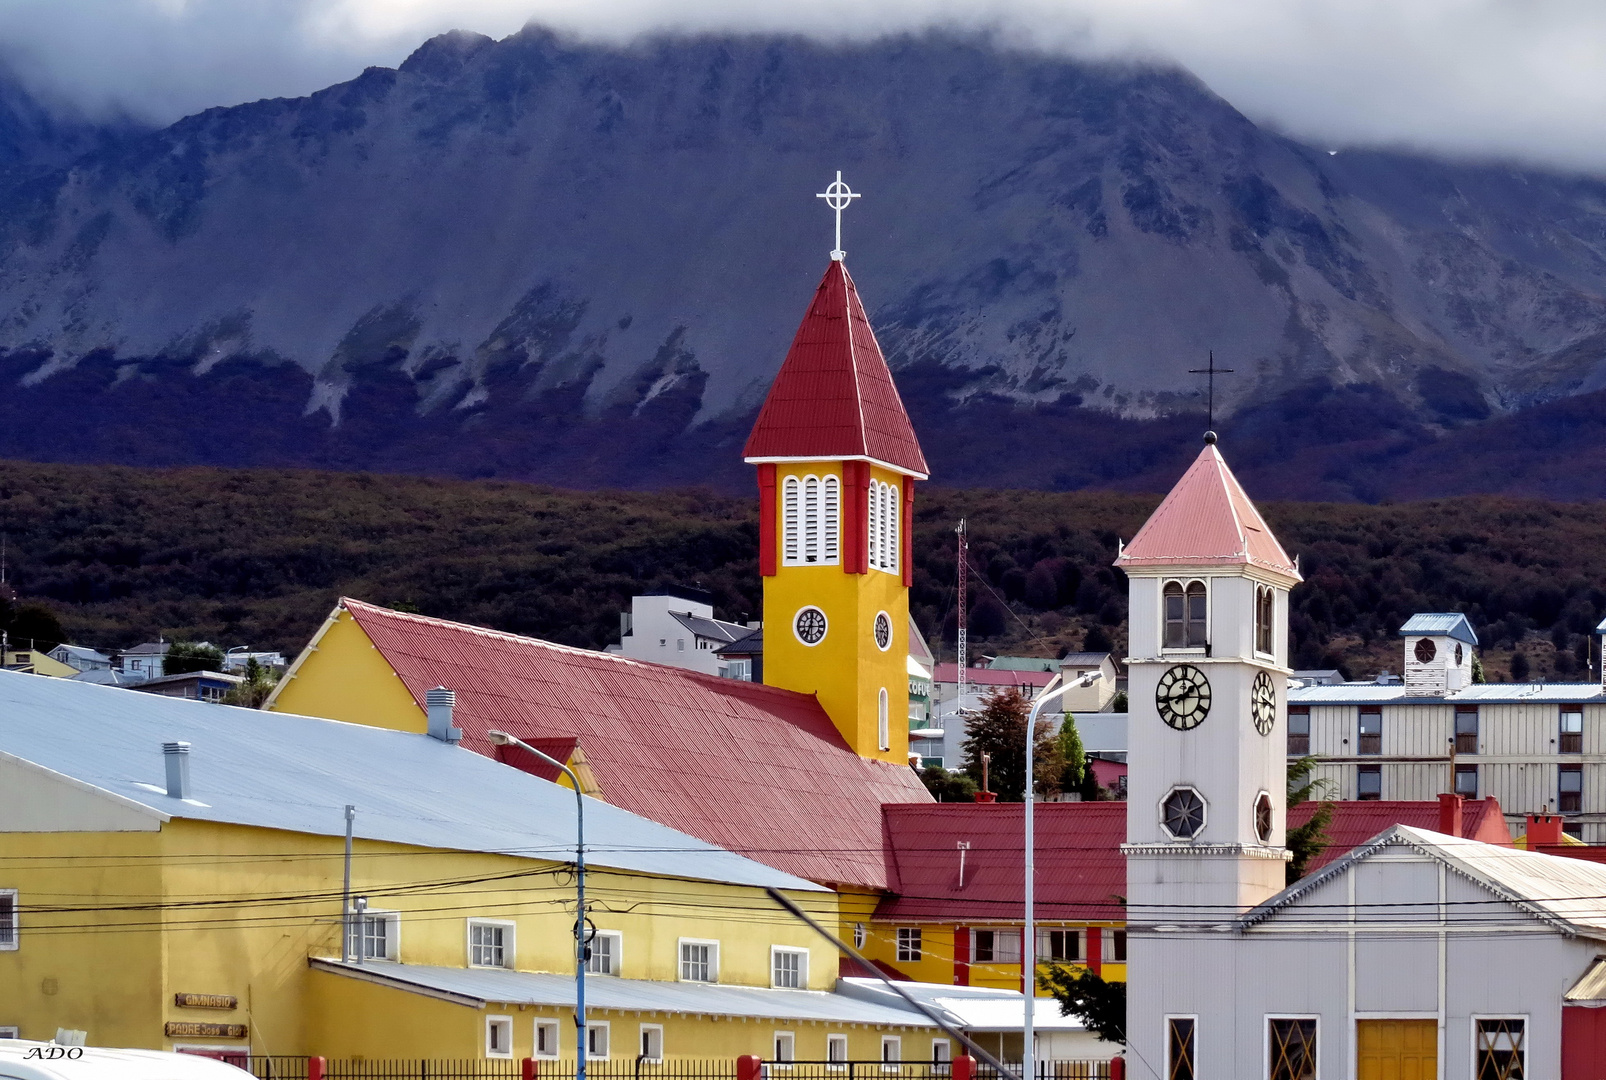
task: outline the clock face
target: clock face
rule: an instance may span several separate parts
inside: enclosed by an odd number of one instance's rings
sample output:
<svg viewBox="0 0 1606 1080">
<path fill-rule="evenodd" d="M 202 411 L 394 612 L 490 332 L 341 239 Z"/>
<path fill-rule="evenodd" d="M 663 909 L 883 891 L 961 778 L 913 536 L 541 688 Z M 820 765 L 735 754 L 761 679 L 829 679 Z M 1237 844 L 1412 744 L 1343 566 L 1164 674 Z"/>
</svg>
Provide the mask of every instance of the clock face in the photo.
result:
<svg viewBox="0 0 1606 1080">
<path fill-rule="evenodd" d="M 880 612 L 875 617 L 873 631 L 875 642 L 880 650 L 885 651 L 889 649 L 892 641 L 892 626 L 890 618 L 886 613 Z"/>
<path fill-rule="evenodd" d="M 1199 725 L 1208 714 L 1211 702 L 1211 689 L 1205 673 L 1195 666 L 1183 664 L 1172 667 L 1161 676 L 1156 691 L 1156 702 L 1161 718 L 1170 726 L 1178 730 L 1189 730 Z"/>
<path fill-rule="evenodd" d="M 1252 684 L 1251 695 L 1251 713 L 1256 730 L 1263 736 L 1269 736 L 1274 727 L 1277 710 L 1277 702 L 1275 686 L 1269 674 L 1263 671 L 1257 674 Z"/>
<path fill-rule="evenodd" d="M 810 646 L 817 645 L 826 635 L 828 624 L 825 614 L 818 608 L 810 606 L 801 609 L 796 616 L 794 626 L 796 635 L 801 642 Z"/>
</svg>

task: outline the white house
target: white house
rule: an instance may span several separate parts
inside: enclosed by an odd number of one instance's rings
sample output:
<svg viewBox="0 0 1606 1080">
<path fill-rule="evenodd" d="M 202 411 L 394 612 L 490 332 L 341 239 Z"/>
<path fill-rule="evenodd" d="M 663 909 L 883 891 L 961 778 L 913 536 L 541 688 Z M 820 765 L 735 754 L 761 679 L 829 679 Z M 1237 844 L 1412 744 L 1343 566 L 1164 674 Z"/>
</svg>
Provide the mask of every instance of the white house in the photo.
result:
<svg viewBox="0 0 1606 1080">
<path fill-rule="evenodd" d="M 617 651 L 629 658 L 666 664 L 709 674 L 751 680 L 751 670 L 716 655 L 717 651 L 753 633 L 758 623 L 746 625 L 714 619 L 712 594 L 697 589 L 669 589 L 658 593 L 632 597 L 630 613 L 621 613 L 621 645 Z"/>
<path fill-rule="evenodd" d="M 1454 1077 L 1481 1080 L 1598 1080 L 1606 1054 L 1606 921 L 1606 867 L 1395 826 L 1308 879 L 1285 888 L 1285 792 L 1288 745 L 1287 593 L 1301 577 L 1228 468 L 1209 436 L 1206 448 L 1116 561 L 1130 580 L 1130 713 L 1127 878 L 1128 926 L 1128 1073 L 1148 1080 Z"/>
</svg>

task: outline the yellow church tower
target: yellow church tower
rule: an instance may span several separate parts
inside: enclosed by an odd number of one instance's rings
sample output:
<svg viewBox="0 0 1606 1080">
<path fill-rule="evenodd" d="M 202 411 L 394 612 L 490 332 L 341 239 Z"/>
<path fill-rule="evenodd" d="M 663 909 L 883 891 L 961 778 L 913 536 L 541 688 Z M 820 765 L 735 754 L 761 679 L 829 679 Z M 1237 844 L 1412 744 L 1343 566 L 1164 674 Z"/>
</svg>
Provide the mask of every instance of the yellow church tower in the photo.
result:
<svg viewBox="0 0 1606 1080">
<path fill-rule="evenodd" d="M 816 695 L 847 742 L 861 756 L 905 764 L 908 756 L 908 587 L 911 581 L 910 536 L 915 481 L 928 478 L 926 462 L 844 261 L 840 240 L 840 213 L 851 197 L 839 176 L 825 196 L 837 215 L 837 248 L 745 444 L 744 460 L 758 466 L 760 501 L 760 565 L 763 578 L 764 683 Z"/>
</svg>

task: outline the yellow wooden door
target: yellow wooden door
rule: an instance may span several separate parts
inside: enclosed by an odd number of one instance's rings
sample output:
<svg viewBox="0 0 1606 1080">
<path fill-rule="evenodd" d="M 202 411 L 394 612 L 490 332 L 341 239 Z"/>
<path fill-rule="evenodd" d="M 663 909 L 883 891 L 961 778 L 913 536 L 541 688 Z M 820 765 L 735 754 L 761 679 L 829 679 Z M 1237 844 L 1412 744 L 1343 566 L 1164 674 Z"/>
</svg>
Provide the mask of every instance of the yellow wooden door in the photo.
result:
<svg viewBox="0 0 1606 1080">
<path fill-rule="evenodd" d="M 1435 1080 L 1437 1073 L 1437 1020 L 1358 1020 L 1357 1025 L 1357 1080 Z"/>
</svg>

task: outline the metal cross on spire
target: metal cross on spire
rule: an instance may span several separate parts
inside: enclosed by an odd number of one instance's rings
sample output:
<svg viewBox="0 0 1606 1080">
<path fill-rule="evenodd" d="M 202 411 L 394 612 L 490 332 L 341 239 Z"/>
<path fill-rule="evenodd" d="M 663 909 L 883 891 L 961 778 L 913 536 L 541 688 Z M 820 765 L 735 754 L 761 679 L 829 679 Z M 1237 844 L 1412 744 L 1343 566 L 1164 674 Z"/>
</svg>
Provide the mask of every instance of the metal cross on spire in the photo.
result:
<svg viewBox="0 0 1606 1080">
<path fill-rule="evenodd" d="M 1208 367 L 1203 369 L 1189 369 L 1189 374 L 1204 374 L 1208 375 L 1207 406 L 1207 425 L 1206 442 L 1212 443 L 1216 442 L 1216 434 L 1214 430 L 1213 411 L 1213 395 L 1214 377 L 1219 374 L 1229 374 L 1234 373 L 1234 369 L 1217 368 L 1214 364 L 1213 349 L 1209 353 Z"/>
<path fill-rule="evenodd" d="M 838 169 L 835 181 L 827 187 L 826 192 L 818 193 L 816 197 L 825 199 L 828 207 L 835 211 L 835 246 L 830 255 L 833 260 L 840 261 L 846 256 L 842 248 L 841 231 L 842 211 L 848 207 L 853 199 L 861 197 L 858 193 L 853 192 L 842 180 L 842 173 Z"/>
</svg>

